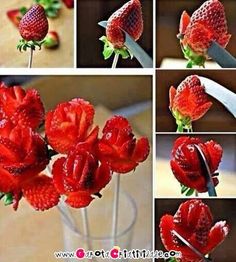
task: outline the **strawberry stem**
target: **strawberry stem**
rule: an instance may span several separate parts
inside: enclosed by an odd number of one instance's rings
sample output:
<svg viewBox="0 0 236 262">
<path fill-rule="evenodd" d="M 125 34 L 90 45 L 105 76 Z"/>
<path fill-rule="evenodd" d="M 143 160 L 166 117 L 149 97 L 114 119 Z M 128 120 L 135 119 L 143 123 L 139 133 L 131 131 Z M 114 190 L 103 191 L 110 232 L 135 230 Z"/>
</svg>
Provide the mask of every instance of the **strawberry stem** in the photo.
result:
<svg viewBox="0 0 236 262">
<path fill-rule="evenodd" d="M 113 60 L 112 67 L 112 68 L 116 68 L 118 62 L 119 56 L 118 52 L 117 54 L 116 52 Z"/>
<path fill-rule="evenodd" d="M 28 64 L 28 68 L 32 68 L 33 54 L 34 51 L 32 47 L 30 49 L 29 61 Z"/>
<path fill-rule="evenodd" d="M 177 131 L 175 132 L 179 133 L 183 133 L 184 131 L 183 126 L 184 125 L 180 124 L 178 125 L 177 126 Z"/>
</svg>

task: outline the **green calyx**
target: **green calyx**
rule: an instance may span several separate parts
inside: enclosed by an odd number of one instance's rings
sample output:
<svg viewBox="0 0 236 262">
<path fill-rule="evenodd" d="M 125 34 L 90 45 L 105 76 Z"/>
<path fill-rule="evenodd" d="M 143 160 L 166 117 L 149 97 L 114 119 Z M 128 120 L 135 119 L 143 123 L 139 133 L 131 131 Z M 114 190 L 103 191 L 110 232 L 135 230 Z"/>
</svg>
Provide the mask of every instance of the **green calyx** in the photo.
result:
<svg viewBox="0 0 236 262">
<path fill-rule="evenodd" d="M 27 51 L 27 48 L 29 48 L 33 50 L 35 50 L 37 46 L 38 47 L 40 51 L 41 49 L 41 48 L 45 40 L 39 41 L 27 41 L 23 39 L 20 39 L 19 44 L 18 42 L 17 48 L 21 53 L 23 49 L 23 51 Z"/>
<path fill-rule="evenodd" d="M 34 0 L 35 2 L 36 3 L 42 5 L 44 7 L 46 15 L 50 18 L 54 18 L 58 16 L 59 11 L 61 7 L 61 3 L 60 0 Z"/>
<path fill-rule="evenodd" d="M 27 8 L 23 6 L 23 7 L 20 8 L 19 11 L 22 16 L 23 16 L 27 13 L 28 9 Z"/>
<path fill-rule="evenodd" d="M 192 122 L 190 117 L 188 116 L 183 116 L 178 110 L 174 110 L 173 109 L 172 114 L 176 120 L 177 128 L 177 132 L 179 132 L 180 133 L 185 131 L 185 130 L 189 132 L 192 132 Z"/>
<path fill-rule="evenodd" d="M 181 185 L 181 194 L 182 194 L 186 196 L 190 196 L 194 194 L 195 190 L 191 188 L 187 187 L 182 184 Z"/>
<path fill-rule="evenodd" d="M 108 40 L 106 36 L 102 36 L 102 37 L 98 39 L 104 43 L 103 55 L 105 60 L 109 59 L 112 55 L 113 53 L 121 56 L 123 58 L 121 59 L 126 59 L 130 57 L 132 60 L 133 56 L 133 55 L 125 46 L 121 48 L 114 48 L 113 44 L 110 42 Z"/>
<path fill-rule="evenodd" d="M 190 47 L 191 46 L 183 46 L 181 43 L 181 48 L 185 58 L 189 61 L 188 62 L 186 66 L 186 68 L 191 68 L 195 65 L 201 67 L 205 67 L 204 65 L 206 60 L 206 56 L 202 55 L 200 55 L 194 52 Z"/>
</svg>

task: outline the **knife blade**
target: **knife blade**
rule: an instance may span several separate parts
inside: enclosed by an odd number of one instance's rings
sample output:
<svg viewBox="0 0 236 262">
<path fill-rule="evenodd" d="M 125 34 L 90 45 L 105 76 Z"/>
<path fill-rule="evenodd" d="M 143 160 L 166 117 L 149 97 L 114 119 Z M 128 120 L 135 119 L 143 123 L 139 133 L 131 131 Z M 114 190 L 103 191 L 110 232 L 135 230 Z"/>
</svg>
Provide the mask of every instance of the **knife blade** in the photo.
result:
<svg viewBox="0 0 236 262">
<path fill-rule="evenodd" d="M 199 76 L 200 82 L 201 80 L 202 85 L 204 85 L 206 93 L 210 95 L 216 99 L 224 105 L 228 110 L 228 111 L 232 113 L 235 118 L 236 118 L 236 94 L 229 90 L 225 87 L 212 80 L 205 77 Z"/>
<path fill-rule="evenodd" d="M 123 30 L 123 31 L 125 34 L 125 45 L 131 52 L 134 56 L 139 62 L 142 66 L 144 68 L 152 68 L 153 66 L 153 62 L 150 56 L 138 45 L 128 33 Z M 106 28 L 107 24 L 107 21 L 101 21 L 97 24 L 100 25 L 102 27 Z"/>
</svg>

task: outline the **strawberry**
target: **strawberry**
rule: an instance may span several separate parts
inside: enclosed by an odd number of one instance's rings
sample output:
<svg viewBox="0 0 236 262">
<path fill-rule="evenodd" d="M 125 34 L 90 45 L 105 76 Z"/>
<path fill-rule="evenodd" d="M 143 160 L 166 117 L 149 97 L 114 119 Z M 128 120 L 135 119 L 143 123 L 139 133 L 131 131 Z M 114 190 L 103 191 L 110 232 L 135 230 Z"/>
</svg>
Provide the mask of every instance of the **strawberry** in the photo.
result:
<svg viewBox="0 0 236 262">
<path fill-rule="evenodd" d="M 93 106 L 88 102 L 82 99 L 76 98 L 68 102 L 62 103 L 58 105 L 55 109 L 47 113 L 46 117 L 45 128 L 46 135 L 49 143 L 57 152 L 64 153 L 68 153 L 70 149 L 79 143 L 89 143 L 93 144 L 97 139 L 98 132 L 98 128 L 96 126 L 91 132 L 93 121 L 95 111 Z"/>
<path fill-rule="evenodd" d="M 60 43 L 60 41 L 58 33 L 55 31 L 49 31 L 47 35 L 43 44 L 45 48 L 50 49 L 54 49 L 58 47 Z"/>
<path fill-rule="evenodd" d="M 139 163 L 145 161 L 149 154 L 150 149 L 148 140 L 145 136 L 137 140 L 134 138 L 134 134 L 132 133 L 132 129 L 127 119 L 121 116 L 114 116 L 107 121 L 105 126 L 103 130 L 103 135 L 98 144 L 98 155 L 99 159 L 103 162 L 108 162 L 111 167 L 112 171 L 120 173 L 126 173 L 133 170 L 137 167 Z"/>
<path fill-rule="evenodd" d="M 37 4 L 38 5 L 33 5 L 29 10 L 23 17 L 20 22 L 19 27 L 19 31 L 24 40 L 29 41 L 40 41 L 44 39 L 48 32 L 48 21 L 43 7 L 42 6 Z"/>
<path fill-rule="evenodd" d="M 204 154 L 210 169 L 213 179 L 214 184 L 215 186 L 219 183 L 218 179 L 215 175 L 215 173 L 218 168 L 222 158 L 223 150 L 219 144 L 212 140 L 204 143 L 198 138 L 192 138 L 183 136 L 177 139 L 174 144 L 172 152 L 172 156 L 173 158 L 170 162 L 171 168 L 173 173 L 176 178 L 183 186 L 196 190 L 201 193 L 203 192 L 207 192 L 206 182 L 204 174 L 205 171 L 202 167 L 201 161 L 197 150 L 194 145 L 199 145 L 201 149 Z"/>
<path fill-rule="evenodd" d="M 186 11 L 184 11 L 181 17 L 180 24 L 180 32 L 179 37 L 183 52 L 185 56 L 189 61 L 187 67 L 191 67 L 194 65 L 204 66 L 205 61 L 209 58 L 207 54 L 207 50 L 211 44 L 213 40 L 225 48 L 229 41 L 231 36 L 228 32 L 227 24 L 224 7 L 220 1 L 216 0 L 208 0 L 198 9 L 193 13 L 190 18 Z"/>
<path fill-rule="evenodd" d="M 143 26 L 142 9 L 141 4 L 139 0 L 130 0 L 114 13 L 110 17 L 107 22 L 106 33 L 106 37 L 101 37 L 100 40 L 104 42 L 104 49 L 103 54 L 105 59 L 107 59 L 111 56 L 114 51 L 119 54 L 124 58 L 129 57 L 129 51 L 124 47 L 125 39 L 125 35 L 123 31 L 127 32 L 136 42 L 142 34 L 143 30 Z"/>
<path fill-rule="evenodd" d="M 192 122 L 197 120 L 204 116 L 205 113 L 209 110 L 212 105 L 212 102 L 208 101 L 208 99 L 204 86 L 203 87 L 197 75 L 191 75 L 181 82 L 177 89 L 172 86 L 169 91 L 169 101 L 170 99 L 169 107 L 172 114 L 175 117 L 178 128 L 177 131 L 179 132 L 183 132 L 183 129 L 192 130 Z"/>
<path fill-rule="evenodd" d="M 103 163 L 100 165 L 95 157 L 89 152 L 81 148 L 79 143 L 76 148 L 70 151 L 67 157 L 63 157 L 59 159 L 54 163 L 52 172 L 53 174 L 54 185 L 59 193 L 67 196 L 66 203 L 71 206 L 77 208 L 84 207 L 88 205 L 94 199 L 92 195 L 97 193 L 109 183 L 111 179 L 111 172 L 110 168 L 107 163 Z"/>
<path fill-rule="evenodd" d="M 160 236 L 163 243 L 165 247 L 168 251 L 173 250 L 181 252 L 181 258 L 177 261 L 184 262 L 201 262 L 202 258 L 200 257 L 174 235 L 172 231 L 174 230 L 190 243 L 194 247 L 204 255 L 208 254 L 224 241 L 229 232 L 229 227 L 225 221 L 219 221 L 213 227 L 213 217 L 209 207 L 200 200 L 194 200 L 189 200 L 181 204 L 178 209 L 174 216 L 168 214 L 163 216 L 160 221 Z"/>
<path fill-rule="evenodd" d="M 52 178 L 49 177 L 41 174 L 41 175 L 31 180 L 30 180 L 22 185 L 22 190 L 23 196 L 30 204 L 35 210 L 38 210 L 43 211 L 53 207 L 57 205 L 59 201 L 60 196 L 59 194 L 54 187 Z"/>
<path fill-rule="evenodd" d="M 70 8 L 74 8 L 74 0 L 62 0 L 64 4 L 65 4 L 67 8 L 72 9 Z"/>
<path fill-rule="evenodd" d="M 11 22 L 18 28 L 20 21 L 25 13 L 27 12 L 27 8 L 24 7 L 20 8 L 14 9 L 7 11 L 7 15 Z"/>
</svg>

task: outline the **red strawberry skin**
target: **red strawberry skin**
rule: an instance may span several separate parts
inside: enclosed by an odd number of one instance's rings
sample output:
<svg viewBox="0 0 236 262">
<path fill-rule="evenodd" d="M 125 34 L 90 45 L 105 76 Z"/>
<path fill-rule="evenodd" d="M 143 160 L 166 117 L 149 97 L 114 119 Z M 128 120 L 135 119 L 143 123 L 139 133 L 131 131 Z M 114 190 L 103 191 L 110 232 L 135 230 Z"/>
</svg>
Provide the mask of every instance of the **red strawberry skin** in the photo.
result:
<svg viewBox="0 0 236 262">
<path fill-rule="evenodd" d="M 74 0 L 62 0 L 64 4 L 65 4 L 67 8 L 71 9 L 74 8 Z"/>
<path fill-rule="evenodd" d="M 202 6 L 193 13 L 191 17 L 188 25 L 185 30 L 179 33 L 184 33 L 183 38 L 181 42 L 184 47 L 189 46 L 196 54 L 206 56 L 206 52 L 212 42 L 215 41 L 221 45 L 222 47 L 226 47 L 229 41 L 231 36 L 228 32 L 227 24 L 224 7 L 220 1 L 216 0 L 209 0 L 204 2 Z M 186 14 L 183 18 L 186 20 Z"/>
<path fill-rule="evenodd" d="M 195 75 L 191 75 L 181 82 L 177 89 L 173 87 L 170 88 L 170 109 L 173 115 L 177 118 L 190 118 L 191 121 L 195 121 L 199 119 L 205 115 L 212 105 L 212 102 L 209 101 L 206 93 L 205 92 L 205 88 L 201 84 L 199 78 Z"/>
<path fill-rule="evenodd" d="M 40 41 L 44 39 L 48 32 L 48 27 L 49 27 L 47 18 L 44 9 L 41 5 L 33 5 L 29 10 L 23 17 L 20 22 L 19 27 L 19 31 L 23 39 L 27 41 Z"/>
<path fill-rule="evenodd" d="M 106 29 L 106 33 L 108 41 L 112 43 L 115 48 L 122 48 L 124 45 L 125 39 L 123 30 L 125 31 L 136 41 L 139 39 L 142 34 L 143 30 L 143 26 L 142 9 L 141 4 L 139 0 L 130 0 L 114 13 L 111 16 L 108 20 L 107 26 Z"/>
<path fill-rule="evenodd" d="M 207 192 L 206 182 L 199 157 L 198 152 L 194 145 L 199 145 L 204 154 L 212 174 L 217 170 L 221 161 L 223 150 L 221 146 L 212 140 L 204 143 L 198 138 L 192 138 L 184 136 L 177 139 L 174 144 L 172 152 L 172 156 L 173 158 L 170 162 L 171 168 L 174 175 L 179 182 L 187 187 L 197 190 L 199 192 Z M 217 178 L 213 176 L 213 181 L 216 186 L 219 182 Z"/>
<path fill-rule="evenodd" d="M 130 171 L 134 170 L 139 163 L 145 161 L 149 154 L 150 148 L 148 140 L 146 137 L 142 137 L 138 140 L 135 139 L 132 129 L 127 119 L 121 116 L 114 116 L 107 121 L 105 126 L 103 130 L 103 135 L 98 144 L 98 156 L 101 161 L 108 162 L 111 167 L 112 171 L 120 173 L 126 173 Z"/>
<path fill-rule="evenodd" d="M 217 222 L 213 227 L 213 217 L 209 208 L 209 207 L 200 200 L 188 200 L 180 205 L 177 211 L 174 216 L 170 215 L 165 215 L 161 217 L 159 228 L 160 226 L 161 239 L 165 247 L 169 251 L 171 250 L 180 251 L 182 254 L 181 258 L 177 261 L 186 262 L 202 262 L 202 258 L 198 256 L 188 247 L 179 240 L 171 231 L 174 230 L 187 240 L 187 241 L 204 255 L 208 254 L 224 241 L 229 232 L 229 226 L 223 221 Z"/>
</svg>

